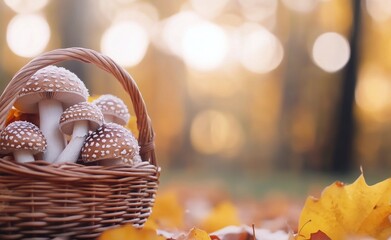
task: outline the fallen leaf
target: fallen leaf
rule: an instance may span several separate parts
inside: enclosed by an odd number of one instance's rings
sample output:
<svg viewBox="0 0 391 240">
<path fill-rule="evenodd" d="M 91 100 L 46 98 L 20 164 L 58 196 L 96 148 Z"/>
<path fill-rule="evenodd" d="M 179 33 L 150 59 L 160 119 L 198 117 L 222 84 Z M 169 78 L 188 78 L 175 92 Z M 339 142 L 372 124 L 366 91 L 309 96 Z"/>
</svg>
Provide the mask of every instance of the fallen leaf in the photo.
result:
<svg viewBox="0 0 391 240">
<path fill-rule="evenodd" d="M 216 206 L 211 212 L 203 221 L 201 224 L 201 228 L 207 231 L 208 232 L 212 232 L 227 226 L 233 225 L 236 226 L 240 225 L 240 222 L 237 209 L 235 207 L 231 202 L 225 201 Z"/>
<path fill-rule="evenodd" d="M 203 230 L 196 228 L 192 228 L 186 237 L 182 239 L 183 238 L 177 239 L 180 240 L 211 240 L 210 235 L 209 237 L 208 233 Z"/>
<path fill-rule="evenodd" d="M 216 239 L 229 240 L 250 240 L 254 239 L 259 240 L 288 240 L 290 235 L 288 233 L 281 231 L 277 231 L 273 232 L 267 229 L 261 228 L 257 228 L 253 229 L 252 227 L 245 225 L 239 226 L 228 226 L 224 228 L 218 230 L 210 234 L 211 237 L 216 237 Z M 255 236 L 253 235 L 255 231 Z"/>
<path fill-rule="evenodd" d="M 353 184 L 345 185 L 340 182 L 336 182 L 325 188 L 321 195 L 320 199 L 309 197 L 306 201 L 299 220 L 299 232 L 296 239 L 306 239 L 310 238 L 311 234 L 316 234 L 319 230 L 331 239 L 346 239 L 347 235 L 371 236 L 377 239 L 386 239 L 391 236 L 391 223 L 389 219 L 391 212 L 391 207 L 390 203 L 391 197 L 391 178 L 371 186 L 368 186 L 362 174 Z"/>
<path fill-rule="evenodd" d="M 184 210 L 179 202 L 177 195 L 174 191 L 165 192 L 157 195 L 151 215 L 146 223 L 147 224 L 155 226 L 160 229 L 166 229 L 164 230 L 173 229 L 179 229 L 183 228 L 184 224 Z"/>
<path fill-rule="evenodd" d="M 251 239 L 250 236 L 250 235 L 247 231 L 243 226 L 227 226 L 214 232 L 209 235 L 214 239 L 234 240 L 242 240 Z"/>
<path fill-rule="evenodd" d="M 323 232 L 319 230 L 315 233 L 311 233 L 310 236 L 310 240 L 331 240 L 331 238 L 330 238 Z"/>
<path fill-rule="evenodd" d="M 120 227 L 115 228 L 104 231 L 98 239 L 101 240 L 127 240 L 133 239 L 154 240 L 165 240 L 165 238 L 157 235 L 156 229 L 148 228 L 150 227 L 145 227 L 141 229 L 139 229 L 127 224 Z"/>
</svg>

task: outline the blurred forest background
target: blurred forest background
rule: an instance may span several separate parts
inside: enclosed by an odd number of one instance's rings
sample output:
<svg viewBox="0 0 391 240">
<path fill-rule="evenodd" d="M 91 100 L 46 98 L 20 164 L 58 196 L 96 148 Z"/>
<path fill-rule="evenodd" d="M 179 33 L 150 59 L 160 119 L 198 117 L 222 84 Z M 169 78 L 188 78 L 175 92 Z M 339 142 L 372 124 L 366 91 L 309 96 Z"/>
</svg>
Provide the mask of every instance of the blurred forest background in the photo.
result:
<svg viewBox="0 0 391 240">
<path fill-rule="evenodd" d="M 53 49 L 78 46 L 94 49 L 110 56 L 134 77 L 145 99 L 156 134 L 156 143 L 159 164 L 163 167 L 163 177 L 176 181 L 181 178 L 172 178 L 171 173 L 180 172 L 183 177 L 201 173 L 207 176 L 226 176 L 232 184 L 247 177 L 261 181 L 263 177 L 272 176 L 274 184 L 290 174 L 302 178 L 305 173 L 346 174 L 359 172 L 359 167 L 379 175 L 388 173 L 391 168 L 391 29 L 391 0 L 166 0 L 162 1 L 122 0 L 69 0 L 65 1 L 47 0 L 0 0 L 0 89 L 4 89 L 16 71 L 38 54 Z M 72 62 L 65 65 L 84 81 L 92 94 L 110 93 L 119 96 L 131 107 L 130 99 L 112 77 L 93 66 Z"/>
</svg>

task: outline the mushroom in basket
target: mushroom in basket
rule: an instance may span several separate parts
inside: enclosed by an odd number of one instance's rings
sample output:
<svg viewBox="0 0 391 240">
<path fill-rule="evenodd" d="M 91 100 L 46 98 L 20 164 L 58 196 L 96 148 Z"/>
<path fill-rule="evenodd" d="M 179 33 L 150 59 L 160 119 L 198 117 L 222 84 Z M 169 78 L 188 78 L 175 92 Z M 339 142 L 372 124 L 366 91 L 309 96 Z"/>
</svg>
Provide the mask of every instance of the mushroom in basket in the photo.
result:
<svg viewBox="0 0 391 240">
<path fill-rule="evenodd" d="M 125 126 L 129 120 L 130 116 L 128 109 L 124 102 L 119 98 L 113 95 L 109 94 L 104 94 L 106 95 L 102 95 L 92 102 L 94 104 L 100 108 L 104 116 L 105 122 L 107 123 L 111 122 L 116 123 L 120 125 Z"/>
<path fill-rule="evenodd" d="M 40 128 L 47 140 L 48 147 L 43 156 L 44 160 L 51 163 L 54 162 L 65 146 L 65 140 L 58 127 L 59 120 L 64 108 L 66 108 L 77 103 L 87 101 L 89 94 L 87 89 L 82 81 L 73 73 L 61 67 L 52 66 L 48 66 L 37 71 L 26 83 L 19 94 L 14 104 L 15 108 L 25 113 L 39 113 L 40 123 Z"/>
<path fill-rule="evenodd" d="M 34 154 L 41 153 L 45 151 L 47 147 L 47 143 L 45 137 L 37 126 L 29 122 L 25 121 L 16 121 L 11 123 L 1 131 L 0 136 L 0 152 L 5 154 L 12 152 L 16 161 L 22 163 L 35 161 Z"/>
<path fill-rule="evenodd" d="M 135 164 L 142 160 L 139 156 L 139 148 L 137 140 L 129 130 L 122 126 L 114 123 L 105 123 L 94 132 L 93 132 L 88 135 L 82 148 L 82 158 L 83 162 L 88 163 L 97 162 L 101 165 L 114 165 L 119 163 Z"/>
<path fill-rule="evenodd" d="M 62 133 L 66 135 L 72 135 L 71 140 L 65 148 L 61 153 L 55 162 L 55 163 L 76 162 L 80 154 L 81 149 L 87 136 L 89 131 L 94 131 L 98 128 L 103 124 L 103 115 L 99 108 L 95 105 L 87 102 L 82 102 L 74 105 L 66 109 L 61 116 L 59 125 Z"/>
</svg>

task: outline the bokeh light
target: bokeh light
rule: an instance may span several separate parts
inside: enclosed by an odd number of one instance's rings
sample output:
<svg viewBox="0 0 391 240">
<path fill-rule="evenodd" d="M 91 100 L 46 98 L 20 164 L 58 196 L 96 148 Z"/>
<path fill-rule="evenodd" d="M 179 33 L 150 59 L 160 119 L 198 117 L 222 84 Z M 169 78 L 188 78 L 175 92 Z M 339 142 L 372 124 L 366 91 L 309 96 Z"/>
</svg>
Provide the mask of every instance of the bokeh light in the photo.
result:
<svg viewBox="0 0 391 240">
<path fill-rule="evenodd" d="M 182 55 L 182 47 L 180 43 L 183 41 L 184 34 L 187 29 L 191 26 L 198 23 L 202 20 L 198 15 L 191 11 L 183 11 L 175 14 L 168 18 L 163 22 L 162 33 L 162 42 L 159 38 L 159 47 L 161 47 L 163 41 L 166 47 L 166 51 L 169 53 L 174 54 L 181 57 Z"/>
<path fill-rule="evenodd" d="M 18 13 L 30 13 L 38 11 L 45 7 L 48 4 L 49 0 L 4 0 L 4 3 L 14 11 Z"/>
<path fill-rule="evenodd" d="M 131 67 L 136 65 L 140 63 L 144 57 L 146 53 L 149 43 L 149 39 L 148 35 L 146 31 L 139 23 L 132 21 L 121 21 L 114 24 L 105 31 L 102 37 L 101 42 L 101 49 L 103 53 L 113 58 L 116 62 L 122 66 L 127 67 Z"/>
<path fill-rule="evenodd" d="M 315 8 L 318 4 L 319 0 L 282 0 L 282 1 L 285 6 L 291 10 L 302 13 L 308 13 L 314 10 Z"/>
<path fill-rule="evenodd" d="M 247 20 L 252 21 L 263 21 L 271 17 L 275 17 L 278 5 L 278 1 L 274 0 L 240 0 L 238 1 L 241 7 L 241 10 L 242 14 Z"/>
<path fill-rule="evenodd" d="M 241 43 L 239 45 L 239 56 L 241 64 L 248 70 L 252 72 L 259 73 L 266 73 L 271 71 L 278 67 L 281 62 L 283 58 L 284 52 L 283 48 L 279 40 L 276 36 L 266 29 L 260 26 L 258 26 L 244 34 L 238 33 L 241 39 Z M 245 28 L 249 26 L 243 26 L 243 31 L 246 32 Z"/>
<path fill-rule="evenodd" d="M 111 18 L 112 22 L 131 21 L 137 22 L 139 24 L 151 35 L 156 23 L 159 19 L 159 12 L 153 4 L 146 2 L 137 2 L 133 3 L 131 8 L 129 7 L 122 8 L 118 7 Z"/>
<path fill-rule="evenodd" d="M 362 70 L 360 74 L 358 85 L 356 89 L 355 97 L 357 105 L 363 110 L 368 113 L 379 115 L 383 111 L 391 106 L 391 85 L 390 76 L 376 68 L 367 68 Z M 374 117 L 379 117 L 378 115 Z"/>
<path fill-rule="evenodd" d="M 223 61 L 227 53 L 228 49 L 228 40 L 226 34 L 222 28 L 217 25 L 207 22 L 203 22 L 190 26 L 184 33 L 183 42 L 182 40 L 183 57 L 184 61 L 191 67 L 197 70 L 204 71 L 212 70 L 218 67 Z"/>
<path fill-rule="evenodd" d="M 389 0 L 366 0 L 366 8 L 370 16 L 375 20 L 381 22 L 379 21 L 384 21 L 390 19 L 391 15 L 391 1 Z"/>
<path fill-rule="evenodd" d="M 243 131 L 238 121 L 234 116 L 214 110 L 206 110 L 199 113 L 194 119 L 191 126 L 191 141 L 194 148 L 198 151 L 204 154 L 219 154 L 225 156 L 232 156 L 237 155 L 243 144 Z"/>
<path fill-rule="evenodd" d="M 7 43 L 9 47 L 13 52 L 19 56 L 28 58 L 33 57 L 41 53 L 46 47 L 50 39 L 51 32 L 47 20 L 43 16 L 36 14 L 18 14 L 12 19 L 8 25 L 7 30 Z"/>
<path fill-rule="evenodd" d="M 228 4 L 229 0 L 212 0 L 214 1 L 206 0 L 190 0 L 190 3 L 193 9 L 199 14 L 204 17 L 208 18 L 212 18 L 216 17 L 222 13 L 227 4 Z"/>
<path fill-rule="evenodd" d="M 345 66 L 348 61 L 350 57 L 350 47 L 348 42 L 346 38 L 339 34 L 334 32 L 328 32 L 319 36 L 315 41 L 312 51 L 312 56 L 314 61 L 319 67 L 325 71 L 330 72 L 335 72 L 339 70 Z"/>
</svg>

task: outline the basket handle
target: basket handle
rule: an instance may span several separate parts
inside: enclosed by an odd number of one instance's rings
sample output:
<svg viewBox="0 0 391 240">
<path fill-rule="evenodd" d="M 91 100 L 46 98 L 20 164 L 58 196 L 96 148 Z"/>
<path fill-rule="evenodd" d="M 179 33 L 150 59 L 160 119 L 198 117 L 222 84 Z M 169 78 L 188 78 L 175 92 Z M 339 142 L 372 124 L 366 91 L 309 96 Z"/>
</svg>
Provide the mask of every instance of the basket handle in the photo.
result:
<svg viewBox="0 0 391 240">
<path fill-rule="evenodd" d="M 68 60 L 75 60 L 93 64 L 107 72 L 111 73 L 121 84 L 124 89 L 130 96 L 135 113 L 137 117 L 137 126 L 139 131 L 139 135 L 138 139 L 140 147 L 140 155 L 143 161 L 148 161 L 157 167 L 155 152 L 154 137 L 155 134 L 152 127 L 151 121 L 148 115 L 145 103 L 135 81 L 133 79 L 127 72 L 109 57 L 90 49 L 82 48 L 65 48 L 63 49 L 58 49 L 41 54 L 32 60 L 19 70 L 8 84 L 0 97 L 0 129 L 4 128 L 6 118 L 22 88 L 30 78 L 37 70 L 56 63 Z"/>
</svg>

